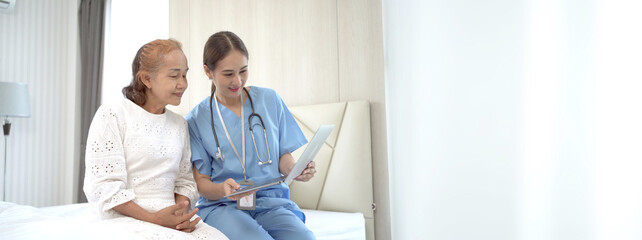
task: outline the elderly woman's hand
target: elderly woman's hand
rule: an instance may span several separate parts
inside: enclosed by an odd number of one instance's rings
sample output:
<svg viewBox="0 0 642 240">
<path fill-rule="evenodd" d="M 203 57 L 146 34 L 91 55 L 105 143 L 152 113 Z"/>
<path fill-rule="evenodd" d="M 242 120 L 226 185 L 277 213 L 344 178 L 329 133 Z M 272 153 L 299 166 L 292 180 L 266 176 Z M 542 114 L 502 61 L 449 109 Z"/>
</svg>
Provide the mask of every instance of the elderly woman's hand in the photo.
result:
<svg viewBox="0 0 642 240">
<path fill-rule="evenodd" d="M 184 201 L 168 207 L 162 209 L 157 212 L 151 214 L 151 216 L 146 221 L 160 225 L 166 227 L 183 231 L 190 232 L 194 230 L 196 224 L 201 220 L 199 216 L 193 221 L 189 220 L 197 213 L 198 209 L 196 208 L 189 212 L 178 215 L 175 213 L 179 212 L 189 205 L 189 201 Z"/>
</svg>

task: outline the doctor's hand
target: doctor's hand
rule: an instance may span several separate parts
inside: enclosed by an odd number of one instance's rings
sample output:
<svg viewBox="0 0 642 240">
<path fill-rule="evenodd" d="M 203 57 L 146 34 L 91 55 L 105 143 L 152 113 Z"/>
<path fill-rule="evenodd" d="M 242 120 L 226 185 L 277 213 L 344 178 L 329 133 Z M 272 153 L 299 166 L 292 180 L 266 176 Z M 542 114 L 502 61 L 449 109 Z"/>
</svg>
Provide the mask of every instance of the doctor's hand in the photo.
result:
<svg viewBox="0 0 642 240">
<path fill-rule="evenodd" d="M 293 179 L 295 180 L 303 182 L 306 182 L 313 178 L 316 172 L 315 163 L 314 161 L 311 161 L 303 171 L 300 175 Z"/>
<path fill-rule="evenodd" d="M 231 178 L 227 178 L 222 184 L 223 184 L 224 196 L 231 194 L 235 192 L 242 186 L 233 179 Z M 235 201 L 240 199 L 248 195 L 250 195 L 256 192 L 257 191 L 253 191 L 229 197 L 227 197 L 231 200 Z"/>
</svg>

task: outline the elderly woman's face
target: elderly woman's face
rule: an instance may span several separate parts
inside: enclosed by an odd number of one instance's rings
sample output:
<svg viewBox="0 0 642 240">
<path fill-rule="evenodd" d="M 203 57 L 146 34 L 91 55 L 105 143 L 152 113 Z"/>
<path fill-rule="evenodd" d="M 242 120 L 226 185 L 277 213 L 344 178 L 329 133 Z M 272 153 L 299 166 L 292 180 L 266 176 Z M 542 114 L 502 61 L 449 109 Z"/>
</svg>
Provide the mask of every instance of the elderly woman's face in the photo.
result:
<svg viewBox="0 0 642 240">
<path fill-rule="evenodd" d="M 168 104 L 175 105 L 179 105 L 181 101 L 182 96 L 188 85 L 186 75 L 188 70 L 187 59 L 182 51 L 177 49 L 167 54 L 163 58 L 163 63 L 158 71 L 151 76 L 150 84 L 147 90 L 147 100 L 164 106 Z"/>
</svg>

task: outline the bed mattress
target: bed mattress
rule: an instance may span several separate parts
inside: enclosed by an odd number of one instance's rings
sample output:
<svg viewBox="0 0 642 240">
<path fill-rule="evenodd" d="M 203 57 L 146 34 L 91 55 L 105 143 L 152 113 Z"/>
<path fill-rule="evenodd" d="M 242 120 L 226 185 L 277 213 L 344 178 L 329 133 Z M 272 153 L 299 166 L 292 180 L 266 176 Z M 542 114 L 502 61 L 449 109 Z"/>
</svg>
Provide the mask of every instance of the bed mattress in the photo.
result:
<svg viewBox="0 0 642 240">
<path fill-rule="evenodd" d="M 97 224 L 99 219 L 89 211 L 87 204 L 76 204 L 39 208 L 0 201 L 0 239 L 130 239 L 132 234 L 117 226 L 105 224 L 104 222 Z M 362 213 L 347 213 L 311 210 L 303 210 L 306 215 L 306 224 L 319 240 L 346 240 L 350 239 L 359 240 L 366 239 L 365 226 L 365 221 Z"/>
</svg>

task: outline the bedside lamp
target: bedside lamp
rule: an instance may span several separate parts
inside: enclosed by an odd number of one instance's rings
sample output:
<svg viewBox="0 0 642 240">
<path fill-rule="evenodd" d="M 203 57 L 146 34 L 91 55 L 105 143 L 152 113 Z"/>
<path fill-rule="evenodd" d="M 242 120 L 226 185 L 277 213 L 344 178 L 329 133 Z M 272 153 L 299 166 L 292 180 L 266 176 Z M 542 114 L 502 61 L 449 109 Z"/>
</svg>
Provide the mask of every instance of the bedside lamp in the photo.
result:
<svg viewBox="0 0 642 240">
<path fill-rule="evenodd" d="M 7 143 L 11 125 L 9 121 L 9 117 L 30 117 L 30 111 L 29 98 L 27 85 L 23 83 L 9 82 L 0 82 L 0 118 L 4 117 L 3 131 L 5 139 L 4 146 L 4 169 L 3 179 L 4 177 L 3 186 L 3 201 L 6 201 L 5 195 L 6 191 L 7 153 Z"/>
</svg>

